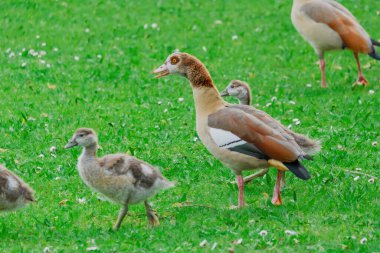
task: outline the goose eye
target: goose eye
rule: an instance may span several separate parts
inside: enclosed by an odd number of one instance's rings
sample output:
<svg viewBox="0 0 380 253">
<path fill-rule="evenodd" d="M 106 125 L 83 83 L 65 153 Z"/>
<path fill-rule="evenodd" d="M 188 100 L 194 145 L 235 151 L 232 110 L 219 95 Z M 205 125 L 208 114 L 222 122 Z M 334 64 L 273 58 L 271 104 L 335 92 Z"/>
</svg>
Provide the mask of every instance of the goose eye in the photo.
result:
<svg viewBox="0 0 380 253">
<path fill-rule="evenodd" d="M 172 65 L 174 65 L 178 63 L 179 61 L 178 57 L 175 56 L 170 59 L 172 60 L 170 60 Z"/>
<path fill-rule="evenodd" d="M 85 135 L 83 134 L 79 134 L 79 137 L 83 137 Z"/>
</svg>

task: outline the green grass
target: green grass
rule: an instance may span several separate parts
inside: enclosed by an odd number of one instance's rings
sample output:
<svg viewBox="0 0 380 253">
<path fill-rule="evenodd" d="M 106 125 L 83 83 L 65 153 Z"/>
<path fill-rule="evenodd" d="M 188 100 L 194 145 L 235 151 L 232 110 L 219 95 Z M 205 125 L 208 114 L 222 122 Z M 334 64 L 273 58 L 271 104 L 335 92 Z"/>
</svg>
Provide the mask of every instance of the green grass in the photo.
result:
<svg viewBox="0 0 380 253">
<path fill-rule="evenodd" d="M 237 252 L 267 251 L 282 252 L 374 252 L 380 250 L 379 181 L 368 183 L 369 177 L 360 175 L 359 180 L 353 181 L 358 174 L 346 172 L 361 168 L 362 172 L 379 177 L 380 160 L 379 147 L 371 144 L 379 140 L 380 116 L 380 63 L 366 56 L 361 57 L 370 86 L 352 89 L 351 85 L 356 79 L 356 64 L 350 52 L 328 53 L 326 57 L 329 89 L 321 89 L 316 55 L 295 31 L 289 17 L 292 1 L 173 1 L 112 1 L 18 1 L 2 0 L 0 6 L 0 143 L 0 161 L 27 181 L 36 191 L 37 203 L 14 213 L 0 214 L 0 252 L 41 252 L 48 246 L 51 252 L 83 252 L 95 243 L 101 252 L 208 252 L 216 242 L 215 252 L 227 252 L 231 247 Z M 313 178 L 305 183 L 289 174 L 283 196 L 284 206 L 276 207 L 270 203 L 276 170 L 247 186 L 245 192 L 248 206 L 242 210 L 229 210 L 230 205 L 237 205 L 237 186 L 231 183 L 235 176 L 211 156 L 199 141 L 195 141 L 195 111 L 188 81 L 178 76 L 155 80 L 149 72 L 162 63 L 175 48 L 197 56 L 209 69 L 218 88 L 223 89 L 231 79 L 241 79 L 251 83 L 254 103 L 288 126 L 297 117 L 302 123 L 292 129 L 323 141 L 323 151 L 307 164 Z M 158 166 L 168 178 L 177 182 L 177 186 L 150 199 L 160 215 L 161 227 L 148 229 L 143 205 L 134 205 L 119 232 L 109 230 L 117 216 L 118 206 L 100 200 L 80 179 L 75 167 L 80 149 L 64 150 L 63 146 L 77 127 L 93 127 L 99 134 L 102 154 L 125 151 Z M 372 36 L 378 39 L 379 3 L 374 0 L 347 0 L 343 3 L 353 12 Z M 43 65 L 37 58 L 21 52 L 23 48 L 46 51 Z M 296 231 L 298 235 L 285 235 L 287 229 Z M 209 242 L 204 249 L 198 245 L 205 239 Z M 278 98 L 270 106 L 264 107 L 274 96 Z M 269 231 L 264 239 L 258 233 L 263 230 Z M 240 238 L 244 239 L 239 246 L 231 242 Z M 79 204 L 77 198 L 86 198 L 86 204 Z M 8 47 L 16 55 L 9 59 Z M 157 23 L 160 30 L 151 28 L 151 23 Z M 58 148 L 54 154 L 48 150 L 53 146 Z M 368 240 L 364 245 L 359 242 L 364 236 Z M 221 19 L 221 26 L 214 23 Z"/>
</svg>

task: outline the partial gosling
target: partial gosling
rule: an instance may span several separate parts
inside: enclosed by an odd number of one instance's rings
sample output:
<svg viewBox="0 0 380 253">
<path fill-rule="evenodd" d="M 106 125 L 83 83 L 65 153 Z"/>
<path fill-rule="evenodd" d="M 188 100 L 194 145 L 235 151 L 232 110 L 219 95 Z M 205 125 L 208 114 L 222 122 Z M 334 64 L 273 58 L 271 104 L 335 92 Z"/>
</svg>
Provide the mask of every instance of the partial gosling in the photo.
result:
<svg viewBox="0 0 380 253">
<path fill-rule="evenodd" d="M 21 179 L 3 166 L 0 164 L 0 211 L 12 211 L 23 207 L 30 203 L 35 201 L 33 194 L 33 190 Z"/>
<path fill-rule="evenodd" d="M 128 211 L 128 205 L 144 202 L 147 216 L 150 225 L 155 226 L 159 225 L 158 218 L 147 201 L 148 198 L 153 196 L 161 190 L 175 186 L 174 184 L 161 175 L 159 170 L 151 165 L 127 154 L 112 154 L 99 158 L 96 156 L 98 145 L 98 139 L 94 130 L 87 128 L 80 128 L 75 133 L 69 142 L 65 146 L 66 149 L 76 146 L 83 146 L 83 151 L 78 160 L 77 168 L 82 179 L 87 186 L 98 192 L 103 194 L 112 201 L 122 205 L 116 222 L 113 229 L 118 230 L 122 222 Z"/>
<path fill-rule="evenodd" d="M 220 94 L 223 97 L 229 96 L 236 97 L 242 105 L 250 105 L 251 103 L 251 92 L 250 88 L 248 84 L 242 81 L 238 80 L 232 80 L 228 85 Z"/>
</svg>

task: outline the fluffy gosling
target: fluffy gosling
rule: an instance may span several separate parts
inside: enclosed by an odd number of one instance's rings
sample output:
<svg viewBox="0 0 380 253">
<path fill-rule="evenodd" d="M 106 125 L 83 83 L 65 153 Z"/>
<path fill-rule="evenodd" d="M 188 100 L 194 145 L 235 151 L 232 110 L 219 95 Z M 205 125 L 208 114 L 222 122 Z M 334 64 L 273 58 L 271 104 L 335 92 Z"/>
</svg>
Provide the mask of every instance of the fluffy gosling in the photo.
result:
<svg viewBox="0 0 380 253">
<path fill-rule="evenodd" d="M 127 154 L 112 154 L 99 158 L 96 156 L 98 145 L 98 139 L 94 130 L 87 128 L 80 128 L 75 133 L 69 142 L 65 146 L 66 149 L 76 146 L 83 146 L 83 151 L 78 160 L 77 168 L 82 179 L 87 186 L 98 192 L 103 194 L 112 201 L 122 205 L 116 222 L 113 229 L 118 230 L 122 222 L 128 211 L 128 205 L 144 202 L 147 217 L 150 225 L 155 226 L 160 224 L 158 218 L 147 201 L 148 198 L 153 196 L 161 190 L 175 186 L 162 175 L 158 169 L 147 163 Z"/>
<path fill-rule="evenodd" d="M 35 201 L 33 195 L 33 191 L 24 181 L 7 169 L 4 166 L 0 165 L 0 211 L 12 211 L 21 208 L 30 203 Z"/>
</svg>

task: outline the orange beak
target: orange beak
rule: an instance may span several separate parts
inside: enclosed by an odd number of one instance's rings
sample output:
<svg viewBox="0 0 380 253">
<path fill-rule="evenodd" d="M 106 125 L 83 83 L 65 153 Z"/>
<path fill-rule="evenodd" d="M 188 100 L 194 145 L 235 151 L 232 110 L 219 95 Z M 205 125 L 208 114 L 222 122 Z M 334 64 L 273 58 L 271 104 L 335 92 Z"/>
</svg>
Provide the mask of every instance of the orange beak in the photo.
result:
<svg viewBox="0 0 380 253">
<path fill-rule="evenodd" d="M 153 71 L 153 74 L 158 74 L 154 77 L 157 78 L 158 78 L 169 75 L 170 73 L 165 63 Z"/>
</svg>

